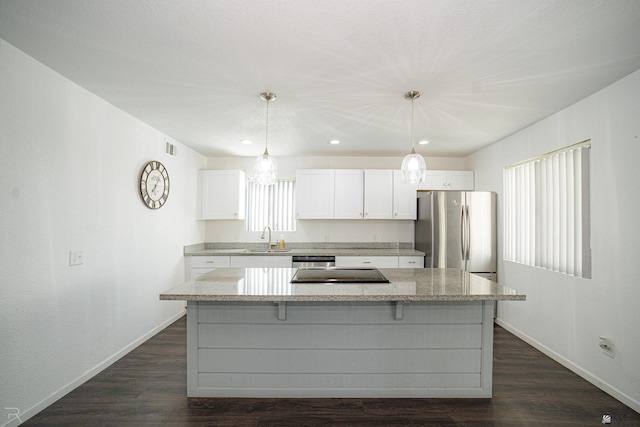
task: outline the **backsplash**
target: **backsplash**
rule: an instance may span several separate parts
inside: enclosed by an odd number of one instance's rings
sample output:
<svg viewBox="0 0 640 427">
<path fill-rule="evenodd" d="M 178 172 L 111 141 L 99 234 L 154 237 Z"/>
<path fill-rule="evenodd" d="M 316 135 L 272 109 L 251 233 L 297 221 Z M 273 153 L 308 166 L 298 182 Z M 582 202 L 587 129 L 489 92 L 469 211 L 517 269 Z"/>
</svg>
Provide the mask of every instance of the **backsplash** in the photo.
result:
<svg viewBox="0 0 640 427">
<path fill-rule="evenodd" d="M 287 248 L 294 249 L 413 249 L 413 242 L 293 242 L 286 244 Z M 264 247 L 264 242 L 205 242 L 188 245 L 184 247 L 184 253 L 190 253 L 195 251 L 208 249 L 212 250 L 219 249 L 250 249 Z"/>
<path fill-rule="evenodd" d="M 272 231 L 272 240 L 284 239 L 287 244 L 297 242 L 301 243 L 312 242 L 359 242 L 380 243 L 413 242 L 414 236 L 414 221 L 390 220 L 298 220 L 296 232 L 280 232 L 276 230 Z M 248 242 L 261 243 L 265 242 L 260 239 L 261 232 L 252 232 L 246 231 L 244 221 L 206 221 L 205 242 Z"/>
</svg>

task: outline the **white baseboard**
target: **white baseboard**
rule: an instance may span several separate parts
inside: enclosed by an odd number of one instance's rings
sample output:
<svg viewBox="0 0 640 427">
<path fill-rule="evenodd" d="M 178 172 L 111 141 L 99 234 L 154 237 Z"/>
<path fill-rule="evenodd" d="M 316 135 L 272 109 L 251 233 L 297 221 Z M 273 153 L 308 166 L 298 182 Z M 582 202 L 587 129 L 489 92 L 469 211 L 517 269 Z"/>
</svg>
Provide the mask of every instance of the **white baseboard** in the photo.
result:
<svg viewBox="0 0 640 427">
<path fill-rule="evenodd" d="M 542 344 L 511 325 L 498 318 L 496 318 L 495 323 L 532 346 L 546 355 L 608 394 L 615 398 L 635 411 L 640 413 L 640 402 L 627 395 L 581 367 L 575 364 L 570 360 L 558 354 Z"/>
<path fill-rule="evenodd" d="M 14 427 L 19 425 L 43 410 L 81 385 L 113 364 L 141 344 L 161 331 L 181 317 L 187 312 L 183 309 L 153 329 L 129 344 L 96 366 L 61 388 L 51 394 L 46 398 L 24 411 L 17 414 L 12 414 L 12 418 L 0 425 L 0 427 Z"/>
</svg>

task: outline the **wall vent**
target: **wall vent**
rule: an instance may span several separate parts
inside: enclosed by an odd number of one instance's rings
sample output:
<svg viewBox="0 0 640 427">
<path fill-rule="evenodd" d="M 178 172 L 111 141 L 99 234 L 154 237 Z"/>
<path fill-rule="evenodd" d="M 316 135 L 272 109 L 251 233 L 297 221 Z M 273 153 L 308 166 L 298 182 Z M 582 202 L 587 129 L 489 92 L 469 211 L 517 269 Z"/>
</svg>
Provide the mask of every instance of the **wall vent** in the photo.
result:
<svg viewBox="0 0 640 427">
<path fill-rule="evenodd" d="M 172 145 L 169 141 L 165 141 L 165 154 L 166 154 L 172 157 L 176 157 L 177 155 L 177 146 L 173 144 Z"/>
</svg>

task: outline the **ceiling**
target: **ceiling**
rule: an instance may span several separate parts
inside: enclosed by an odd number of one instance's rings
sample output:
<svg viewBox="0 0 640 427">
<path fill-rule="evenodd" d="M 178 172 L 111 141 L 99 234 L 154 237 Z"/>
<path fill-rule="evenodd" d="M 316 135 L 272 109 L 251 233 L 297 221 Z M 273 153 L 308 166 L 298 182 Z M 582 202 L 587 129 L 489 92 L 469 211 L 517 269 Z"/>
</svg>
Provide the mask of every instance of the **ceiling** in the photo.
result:
<svg viewBox="0 0 640 427">
<path fill-rule="evenodd" d="M 538 121 L 640 69 L 640 0 L 128 0 L 0 0 L 0 37 L 62 75 L 164 133 L 207 156 L 258 156 L 265 148 L 266 103 L 258 96 L 265 91 L 275 92 L 278 99 L 269 105 L 269 152 L 275 156 L 402 156 L 410 150 L 411 103 L 402 96 L 411 89 L 423 94 L 415 103 L 415 140 L 426 138 L 431 144 L 415 147 L 424 156 L 465 156 Z M 340 139 L 341 145 L 328 145 L 330 139 Z M 254 140 L 253 146 L 239 143 L 243 139 Z"/>
</svg>

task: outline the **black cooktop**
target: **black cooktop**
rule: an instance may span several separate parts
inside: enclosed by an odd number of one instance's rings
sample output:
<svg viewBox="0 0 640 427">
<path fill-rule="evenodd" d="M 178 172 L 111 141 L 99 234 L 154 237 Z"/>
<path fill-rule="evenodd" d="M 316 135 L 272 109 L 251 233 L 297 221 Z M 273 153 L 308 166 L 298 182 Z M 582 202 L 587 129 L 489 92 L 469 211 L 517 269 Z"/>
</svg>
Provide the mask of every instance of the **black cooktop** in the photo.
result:
<svg viewBox="0 0 640 427">
<path fill-rule="evenodd" d="M 326 268 L 299 268 L 292 278 L 291 283 L 383 283 L 389 283 L 389 280 L 376 268 L 350 268 L 328 267 Z"/>
</svg>

